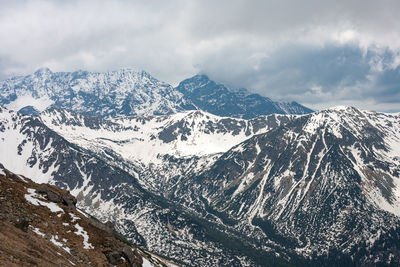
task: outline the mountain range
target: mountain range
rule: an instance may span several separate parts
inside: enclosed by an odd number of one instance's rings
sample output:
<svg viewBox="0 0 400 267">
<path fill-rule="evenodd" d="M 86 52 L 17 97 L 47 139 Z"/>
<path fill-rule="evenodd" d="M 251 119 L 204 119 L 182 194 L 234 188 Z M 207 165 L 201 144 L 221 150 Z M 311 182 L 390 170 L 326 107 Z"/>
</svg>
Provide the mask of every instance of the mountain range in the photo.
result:
<svg viewBox="0 0 400 267">
<path fill-rule="evenodd" d="M 152 191 L 145 188 L 142 175 L 151 170 L 138 163 L 126 161 L 116 152 L 105 148 L 104 153 L 77 145 L 48 127 L 44 122 L 50 111 L 56 117 L 63 116 L 57 113 L 63 112 L 71 116 L 69 111 L 54 109 L 44 112 L 42 117 L 25 115 L 2 108 L 0 112 L 0 151 L 10 151 L 0 155 L 0 161 L 12 172 L 32 177 L 35 182 L 52 184 L 70 191 L 78 200 L 77 206 L 89 214 L 103 221 L 110 221 L 114 223 L 117 230 L 132 242 L 179 264 L 206 266 L 215 263 L 219 265 L 231 265 L 241 266 L 242 262 L 257 265 L 253 260 L 247 258 L 242 249 L 255 249 L 238 238 L 236 247 L 229 247 L 230 237 L 237 235 L 236 231 L 210 221 L 165 197 L 161 192 L 156 190 Z M 107 126 L 101 125 L 98 129 L 93 117 L 76 113 L 75 120 L 80 121 L 84 117 L 86 122 L 93 125 L 95 131 L 103 129 Z M 257 251 L 265 257 L 275 259 L 274 253 Z M 178 169 L 178 163 L 171 158 L 165 162 Z M 73 123 L 68 122 L 64 127 L 79 127 Z M 107 119 L 97 118 L 101 122 L 109 123 Z M 150 175 L 147 184 L 150 189 Z M 114 135 L 118 136 L 117 130 Z"/>
<path fill-rule="evenodd" d="M 184 81 L 174 88 L 163 83 L 153 92 L 170 92 L 163 103 L 159 102 L 144 112 L 148 99 L 128 110 L 121 109 L 123 103 L 109 99 L 105 109 L 95 109 L 101 104 L 83 103 L 83 93 L 75 93 L 68 108 L 57 103 L 57 98 L 62 96 L 67 83 L 55 81 L 54 76 L 72 77 L 73 73 L 53 73 L 42 69 L 33 75 L 6 80 L 2 84 L 1 98 L 5 107 L 0 107 L 0 152 L 0 162 L 11 172 L 30 177 L 36 182 L 52 184 L 70 191 L 76 198 L 80 209 L 102 221 L 112 221 L 119 232 L 131 241 L 178 264 L 186 266 L 323 266 L 342 265 L 349 266 L 400 265 L 400 114 L 391 114 L 360 110 L 353 107 L 339 107 L 313 112 L 297 104 L 285 105 L 242 90 L 231 90 L 200 75 Z M 143 72 L 135 89 L 124 91 L 108 80 L 98 92 L 105 99 L 115 92 L 115 99 L 131 99 L 144 90 L 144 79 L 155 85 Z M 14 111 L 27 106 L 23 100 L 26 96 L 33 101 L 49 102 L 35 110 L 35 116 Z M 48 74 L 52 77 L 44 79 L 53 85 L 35 87 L 39 78 Z M 82 92 L 89 87 L 76 86 L 76 92 Z M 55 87 L 60 93 L 51 95 Z M 38 93 L 24 94 L 30 90 Z"/>
<path fill-rule="evenodd" d="M 174 88 L 170 85 L 156 79 L 146 72 L 127 69 L 102 73 L 82 71 L 70 72 L 52 72 L 47 68 L 41 68 L 31 75 L 16 77 L 0 82 L 0 104 L 15 110 L 21 110 L 26 113 L 36 113 L 52 106 L 63 108 L 90 115 L 107 117 L 155 115 L 163 115 L 188 110 L 195 110 L 200 109 L 216 115 L 249 118 L 275 113 L 284 114 L 302 114 L 313 111 L 295 102 L 289 103 L 274 102 L 266 97 L 250 93 L 245 89 L 237 90 L 229 89 L 223 85 L 214 82 L 204 75 L 197 75 L 180 83 L 178 87 Z"/>
</svg>

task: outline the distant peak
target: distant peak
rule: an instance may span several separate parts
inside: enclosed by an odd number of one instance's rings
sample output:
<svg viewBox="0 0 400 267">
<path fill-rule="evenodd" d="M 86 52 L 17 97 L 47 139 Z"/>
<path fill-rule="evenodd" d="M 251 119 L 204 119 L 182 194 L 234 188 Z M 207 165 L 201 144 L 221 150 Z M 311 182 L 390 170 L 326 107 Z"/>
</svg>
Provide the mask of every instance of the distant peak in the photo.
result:
<svg viewBox="0 0 400 267">
<path fill-rule="evenodd" d="M 110 73 L 119 73 L 132 74 L 130 73 L 137 74 L 149 74 L 145 71 L 140 69 L 134 68 L 128 67 L 130 68 L 122 68 L 117 70 L 107 71 Z"/>
<path fill-rule="evenodd" d="M 141 70 L 140 70 L 136 68 L 122 68 L 120 69 L 112 72 L 130 73 L 141 73 L 145 71 Z"/>
<path fill-rule="evenodd" d="M 198 89 L 207 85 L 211 83 L 215 83 L 211 80 L 210 80 L 208 76 L 204 74 L 198 74 L 190 78 L 188 78 L 180 82 L 177 88 L 191 93 Z"/>
<path fill-rule="evenodd" d="M 357 111 L 358 109 L 354 107 L 350 106 L 338 105 L 340 106 L 337 106 L 331 107 L 325 110 L 330 111 L 336 111 L 343 112 L 348 111 L 346 112 L 353 111 Z"/>
<path fill-rule="evenodd" d="M 40 68 L 33 73 L 36 75 L 51 74 L 52 72 L 49 68 L 45 67 L 41 68 Z"/>
<path fill-rule="evenodd" d="M 205 74 L 198 74 L 190 78 L 186 79 L 186 81 L 191 81 L 204 82 L 202 83 L 206 82 L 210 82 L 211 81 L 209 77 Z"/>
<path fill-rule="evenodd" d="M 145 77 L 151 79 L 155 79 L 152 75 L 147 72 L 146 71 L 135 68 L 122 68 L 122 69 L 110 71 L 106 72 L 109 74 L 114 74 L 124 76 L 136 76 Z"/>
<path fill-rule="evenodd" d="M 208 75 L 199 73 L 199 74 L 196 75 L 192 78 L 205 79 L 209 80 L 210 78 L 209 79 Z"/>
</svg>

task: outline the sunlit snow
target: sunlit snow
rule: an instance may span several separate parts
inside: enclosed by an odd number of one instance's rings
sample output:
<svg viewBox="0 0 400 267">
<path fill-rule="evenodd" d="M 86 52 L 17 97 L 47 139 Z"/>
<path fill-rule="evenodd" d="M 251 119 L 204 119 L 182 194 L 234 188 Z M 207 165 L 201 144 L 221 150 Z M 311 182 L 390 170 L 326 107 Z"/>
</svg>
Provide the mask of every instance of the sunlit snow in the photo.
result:
<svg viewBox="0 0 400 267">
<path fill-rule="evenodd" d="M 89 237 L 86 231 L 77 223 L 76 225 L 75 223 L 75 228 L 78 230 L 74 233 L 77 235 L 78 235 L 82 236 L 84 240 L 83 241 L 84 249 L 92 249 L 94 248 L 91 243 L 87 242 L 89 241 Z"/>
<path fill-rule="evenodd" d="M 26 190 L 28 191 L 28 194 L 25 194 L 25 199 L 32 204 L 36 206 L 44 206 L 50 209 L 50 211 L 55 213 L 60 212 L 64 212 L 64 210 L 58 206 L 58 204 L 51 202 L 45 202 L 37 198 L 41 198 L 35 191 L 35 189 L 28 188 L 30 189 Z"/>
</svg>

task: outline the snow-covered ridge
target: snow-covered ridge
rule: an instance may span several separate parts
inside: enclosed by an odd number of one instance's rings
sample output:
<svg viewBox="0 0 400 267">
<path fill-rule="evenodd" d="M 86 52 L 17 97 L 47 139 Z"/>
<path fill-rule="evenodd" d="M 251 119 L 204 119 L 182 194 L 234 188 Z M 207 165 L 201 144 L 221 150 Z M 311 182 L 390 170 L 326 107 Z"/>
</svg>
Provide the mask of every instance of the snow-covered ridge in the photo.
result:
<svg viewBox="0 0 400 267">
<path fill-rule="evenodd" d="M 31 75 L 15 77 L 0 82 L 0 103 L 10 108 L 18 110 L 28 105 L 33 106 L 40 111 L 51 105 L 70 109 L 88 114 L 95 114 L 101 116 L 135 115 L 154 114 L 167 114 L 182 110 L 181 105 L 183 105 L 182 94 L 176 91 L 169 85 L 154 78 L 146 72 L 127 69 L 102 73 L 82 71 L 68 72 L 52 72 L 48 69 L 40 69 Z"/>
<path fill-rule="evenodd" d="M 280 115 L 274 115 L 261 117 L 252 120 L 236 119 L 225 117 L 221 117 L 202 111 L 188 111 L 162 116 L 135 117 L 112 119 L 104 119 L 82 115 L 69 111 L 57 109 L 51 109 L 40 114 L 41 119 L 46 125 L 71 142 L 90 150 L 95 151 L 110 149 L 125 159 L 131 161 L 138 161 L 147 164 L 159 162 L 162 155 L 172 155 L 176 157 L 189 157 L 210 155 L 227 151 L 234 146 L 256 134 L 263 133 L 271 129 L 273 125 L 278 126 L 284 117 Z"/>
<path fill-rule="evenodd" d="M 43 68 L 30 75 L 11 78 L 0 82 L 0 103 L 11 109 L 18 110 L 25 108 L 27 113 L 31 114 L 39 112 L 50 106 L 69 109 L 76 112 L 105 117 L 162 115 L 174 113 L 186 110 L 204 110 L 217 115 L 241 118 L 254 118 L 261 115 L 276 114 L 302 114 L 311 112 L 311 110 L 295 102 L 289 103 L 275 102 L 266 97 L 250 93 L 245 89 L 233 90 L 209 80 L 207 76 L 197 75 L 180 83 L 178 87 L 174 88 L 170 85 L 156 79 L 145 71 L 126 69 L 101 73 L 80 70 L 73 72 L 53 72 L 47 68 Z"/>
<path fill-rule="evenodd" d="M 315 112 L 310 115 L 303 115 L 309 118 L 304 128 L 305 131 L 311 133 L 318 129 L 326 129 L 331 133 L 340 138 L 343 128 L 360 138 L 365 134 L 363 129 L 369 125 L 381 130 L 385 135 L 389 135 L 395 138 L 400 138 L 398 135 L 400 114 L 398 113 L 384 113 L 362 110 L 360 110 L 354 107 L 344 106 L 338 106 Z"/>
<path fill-rule="evenodd" d="M 74 112 L 58 109 L 50 109 L 40 115 L 42 121 L 49 127 L 71 142 L 90 150 L 97 151 L 104 149 L 110 149 L 126 160 L 143 162 L 144 164 L 157 163 L 163 155 L 172 155 L 176 157 L 188 157 L 209 155 L 226 152 L 233 147 L 257 134 L 265 133 L 295 119 L 307 119 L 302 131 L 312 134 L 318 129 L 323 129 L 340 138 L 343 128 L 361 138 L 364 133 L 363 127 L 367 124 L 382 128 L 386 133 L 391 142 L 395 143 L 398 137 L 398 115 L 361 111 L 352 107 L 340 107 L 321 111 L 305 115 L 275 115 L 263 116 L 249 120 L 217 116 L 203 111 L 186 111 L 174 114 L 159 116 L 130 117 L 113 119 L 104 119 L 82 115 Z"/>
<path fill-rule="evenodd" d="M 30 177 L 35 177 L 37 183 L 48 183 L 52 178 L 51 173 L 57 169 L 54 164 L 50 167 L 46 167 L 40 164 L 33 164 L 35 160 L 35 155 L 40 155 L 44 158 L 50 158 L 53 151 L 51 147 L 52 140 L 49 140 L 49 146 L 41 148 L 37 143 L 33 135 L 38 134 L 39 128 L 29 128 L 23 123 L 30 120 L 30 116 L 22 115 L 16 112 L 0 107 L 0 152 L 0 163 L 4 164 L 10 171 Z"/>
</svg>

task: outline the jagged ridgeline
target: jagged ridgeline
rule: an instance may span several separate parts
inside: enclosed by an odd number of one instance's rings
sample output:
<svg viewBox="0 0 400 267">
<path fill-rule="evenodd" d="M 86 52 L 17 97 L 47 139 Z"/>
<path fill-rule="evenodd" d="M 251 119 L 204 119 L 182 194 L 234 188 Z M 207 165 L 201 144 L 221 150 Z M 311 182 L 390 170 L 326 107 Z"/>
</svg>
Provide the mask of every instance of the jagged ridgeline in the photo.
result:
<svg viewBox="0 0 400 267">
<path fill-rule="evenodd" d="M 178 87 L 174 88 L 170 85 L 156 79 L 146 72 L 127 69 L 103 73 L 82 71 L 70 72 L 51 72 L 48 68 L 37 70 L 33 75 L 16 77 L 0 82 L 0 104 L 5 105 L 10 108 L 29 114 L 35 114 L 51 105 L 90 115 L 106 117 L 154 115 L 159 115 L 175 113 L 180 111 L 200 109 L 221 116 L 225 116 L 249 118 L 275 113 L 284 114 L 302 114 L 311 112 L 311 110 L 295 102 L 289 103 L 275 102 L 266 97 L 249 93 L 246 89 L 236 90 L 229 89 L 223 85 L 215 83 L 203 75 L 197 75 L 180 83 Z"/>
</svg>

